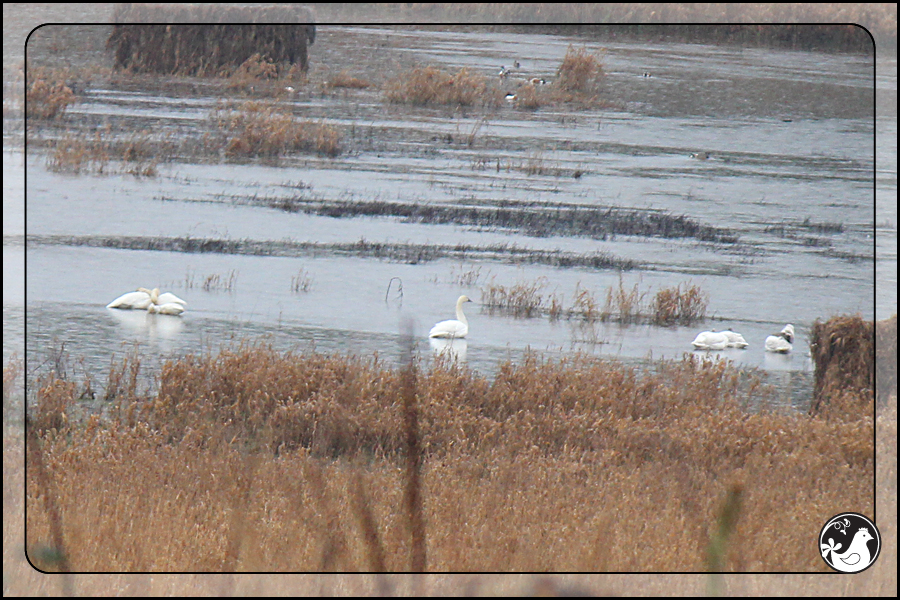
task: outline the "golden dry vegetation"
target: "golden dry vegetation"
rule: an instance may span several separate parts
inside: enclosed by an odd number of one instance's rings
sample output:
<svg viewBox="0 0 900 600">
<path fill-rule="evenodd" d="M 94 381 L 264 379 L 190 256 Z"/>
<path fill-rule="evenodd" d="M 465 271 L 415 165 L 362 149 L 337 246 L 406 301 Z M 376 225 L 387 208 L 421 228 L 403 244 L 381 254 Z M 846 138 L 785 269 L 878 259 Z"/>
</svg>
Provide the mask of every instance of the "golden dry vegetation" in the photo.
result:
<svg viewBox="0 0 900 600">
<path fill-rule="evenodd" d="M 430 571 L 704 571 L 728 494 L 740 493 L 743 502 L 732 532 L 717 558 L 723 571 L 824 571 L 824 564 L 801 543 L 848 503 L 871 514 L 874 469 L 872 402 L 853 413 L 831 413 L 827 419 L 767 410 L 748 414 L 746 403 L 765 401 L 777 392 L 747 378 L 727 363 L 692 358 L 659 364 L 652 374 L 616 363 L 580 358 L 504 365 L 492 380 L 447 362 L 416 370 L 411 385 L 401 372 L 363 359 L 278 353 L 262 344 L 169 362 L 161 369 L 158 392 L 148 396 L 122 385 L 107 417 L 92 416 L 78 423 L 66 417 L 78 400 L 78 385 L 50 377 L 39 383 L 30 458 L 44 465 L 28 471 L 27 524 L 29 556 L 47 570 L 60 570 L 63 555 L 72 571 L 358 571 L 383 563 L 386 570 L 410 570 L 415 551 L 410 535 L 408 452 L 410 425 L 403 403 L 412 388 L 417 405 L 416 450 L 421 459 L 418 508 L 424 516 L 425 568 Z"/>
</svg>

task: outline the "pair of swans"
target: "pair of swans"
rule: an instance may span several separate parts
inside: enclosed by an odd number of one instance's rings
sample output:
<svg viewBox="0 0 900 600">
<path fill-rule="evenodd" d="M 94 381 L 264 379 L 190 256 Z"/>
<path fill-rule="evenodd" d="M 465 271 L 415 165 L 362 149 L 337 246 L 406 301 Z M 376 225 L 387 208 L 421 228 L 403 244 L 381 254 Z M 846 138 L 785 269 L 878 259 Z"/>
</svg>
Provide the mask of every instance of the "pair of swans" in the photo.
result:
<svg viewBox="0 0 900 600">
<path fill-rule="evenodd" d="M 705 331 L 698 334 L 692 343 L 695 349 L 702 350 L 722 350 L 726 348 L 745 348 L 749 345 L 741 334 L 729 330 L 721 331 Z"/>
<path fill-rule="evenodd" d="M 463 304 L 472 301 L 465 295 L 461 295 L 458 299 L 456 305 L 456 320 L 445 320 L 434 325 L 429 334 L 429 338 L 465 338 L 468 332 L 468 322 L 463 312 Z"/>
<path fill-rule="evenodd" d="M 706 331 L 699 333 L 692 343 L 695 349 L 702 350 L 722 350 L 728 348 L 746 348 L 748 344 L 741 334 L 727 330 L 722 332 L 712 331 Z M 768 336 L 765 341 L 765 348 L 766 352 L 787 353 L 791 351 L 795 332 L 792 324 L 787 324 L 780 333 Z"/>
<path fill-rule="evenodd" d="M 146 310 L 150 313 L 156 314 L 179 315 L 183 313 L 187 302 L 169 292 L 160 294 L 159 288 L 149 289 L 141 287 L 137 291 L 126 293 L 108 304 L 107 308 Z"/>
</svg>

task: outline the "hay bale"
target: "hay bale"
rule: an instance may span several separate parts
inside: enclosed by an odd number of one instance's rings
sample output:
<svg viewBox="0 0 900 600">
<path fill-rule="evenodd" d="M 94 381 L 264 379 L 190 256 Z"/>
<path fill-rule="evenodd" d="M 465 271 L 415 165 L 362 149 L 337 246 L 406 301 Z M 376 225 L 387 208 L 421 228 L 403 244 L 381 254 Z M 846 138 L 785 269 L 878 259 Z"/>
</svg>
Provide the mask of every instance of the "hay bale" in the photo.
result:
<svg viewBox="0 0 900 600">
<path fill-rule="evenodd" d="M 876 338 L 876 398 L 879 403 L 886 404 L 889 398 L 897 395 L 897 314 L 888 319 L 876 322 L 875 326 Z"/>
<path fill-rule="evenodd" d="M 308 69 L 308 46 L 313 44 L 315 39 L 314 13 L 310 7 L 290 5 L 275 5 L 267 7 L 238 7 L 226 5 L 172 4 L 118 4 L 115 9 L 113 30 L 106 45 L 113 54 L 115 68 L 134 72 L 197 76 L 227 76 L 255 55 L 276 65 L 299 65 L 304 72 Z M 151 25 L 138 25 L 134 23 L 155 23 Z"/>
<path fill-rule="evenodd" d="M 816 414 L 822 411 L 835 399 L 842 398 L 842 402 L 849 396 L 856 397 L 858 406 L 869 403 L 874 390 L 875 371 L 874 322 L 862 320 L 860 315 L 833 317 L 824 323 L 818 320 L 813 324 L 810 347 L 815 366 L 814 393 L 811 414 Z"/>
</svg>

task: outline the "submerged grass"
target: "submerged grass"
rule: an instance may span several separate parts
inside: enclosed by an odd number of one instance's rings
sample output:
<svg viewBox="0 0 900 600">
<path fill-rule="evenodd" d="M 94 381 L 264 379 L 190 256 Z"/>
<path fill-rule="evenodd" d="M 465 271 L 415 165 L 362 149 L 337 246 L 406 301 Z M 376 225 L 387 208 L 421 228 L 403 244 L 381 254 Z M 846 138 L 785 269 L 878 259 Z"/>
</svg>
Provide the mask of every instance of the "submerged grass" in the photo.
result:
<svg viewBox="0 0 900 600">
<path fill-rule="evenodd" d="M 873 417 L 863 410 L 826 419 L 796 413 L 747 413 L 742 406 L 776 390 L 741 386 L 739 372 L 728 363 L 692 357 L 659 363 L 653 372 L 579 356 L 555 361 L 529 356 L 520 364 L 505 363 L 490 380 L 449 361 L 395 370 L 375 360 L 313 354 L 280 353 L 263 344 L 167 361 L 162 367 L 156 394 L 128 411 L 32 430 L 39 439 L 44 468 L 27 470 L 27 552 L 33 557 L 45 546 L 65 548 L 68 565 L 46 564 L 48 570 L 97 571 L 305 571 L 355 571 L 361 569 L 452 571 L 703 571 L 713 557 L 721 571 L 826 571 L 817 553 L 806 551 L 809 533 L 848 503 L 872 514 Z M 722 494 L 741 489 L 740 519 L 732 526 Z M 36 401 L 38 415 L 54 393 L 67 398 L 64 386 L 50 378 Z M 718 549 L 710 556 L 710 533 L 718 527 Z M 678 527 L 680 544 L 671 544 L 672 527 Z"/>
</svg>

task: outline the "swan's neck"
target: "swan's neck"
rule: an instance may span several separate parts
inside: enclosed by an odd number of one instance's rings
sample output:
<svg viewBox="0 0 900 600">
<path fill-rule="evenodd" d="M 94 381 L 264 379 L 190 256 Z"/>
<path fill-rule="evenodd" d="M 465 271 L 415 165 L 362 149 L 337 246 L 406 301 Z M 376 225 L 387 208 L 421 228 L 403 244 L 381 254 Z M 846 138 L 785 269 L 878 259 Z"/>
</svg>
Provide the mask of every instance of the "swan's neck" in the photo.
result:
<svg viewBox="0 0 900 600">
<path fill-rule="evenodd" d="M 456 308 L 456 315 L 458 320 L 467 326 L 468 324 L 467 320 L 463 312 L 463 307 L 462 309 L 463 301 L 458 301 Z"/>
</svg>

